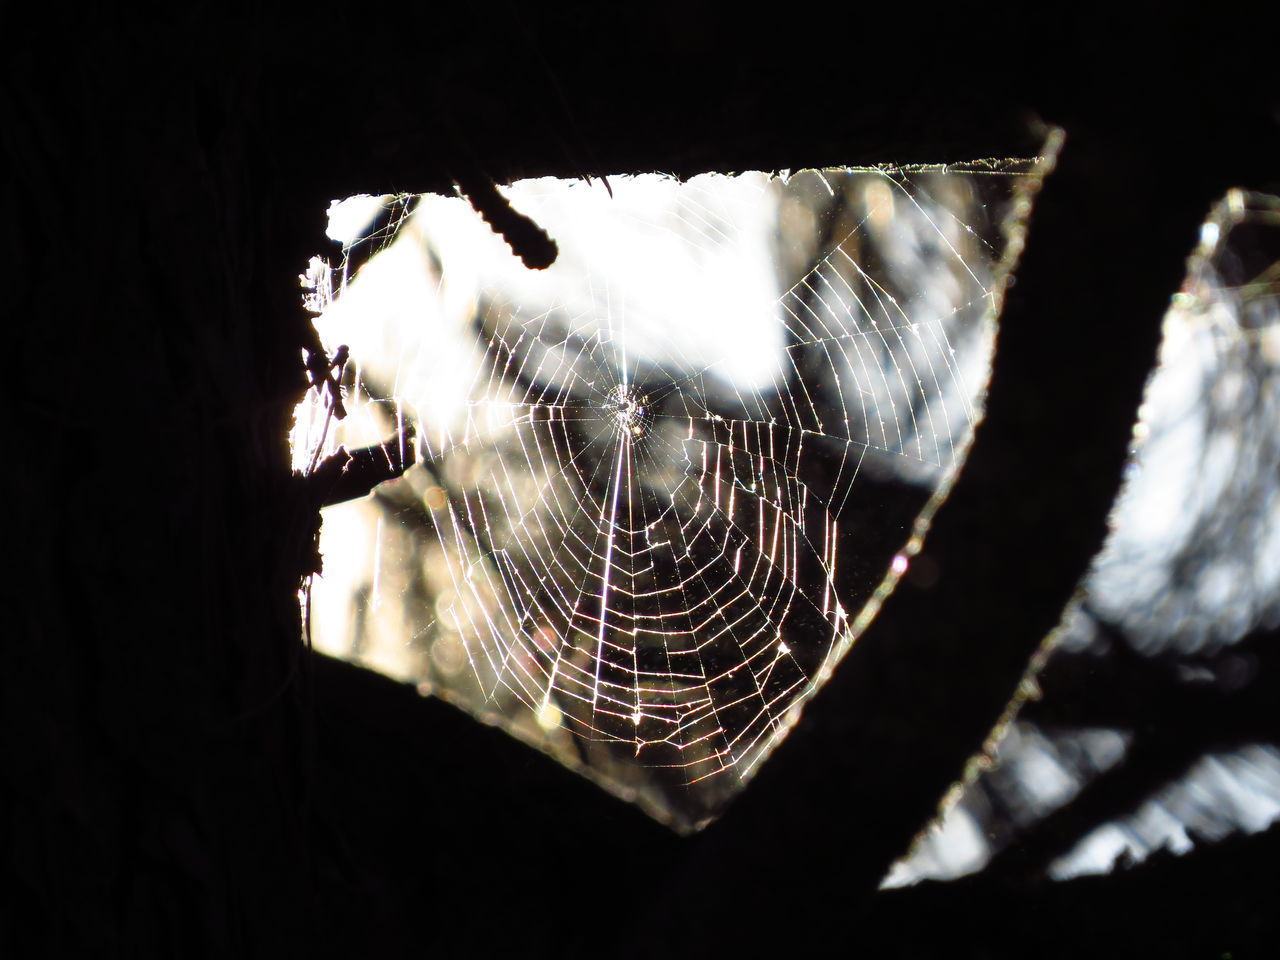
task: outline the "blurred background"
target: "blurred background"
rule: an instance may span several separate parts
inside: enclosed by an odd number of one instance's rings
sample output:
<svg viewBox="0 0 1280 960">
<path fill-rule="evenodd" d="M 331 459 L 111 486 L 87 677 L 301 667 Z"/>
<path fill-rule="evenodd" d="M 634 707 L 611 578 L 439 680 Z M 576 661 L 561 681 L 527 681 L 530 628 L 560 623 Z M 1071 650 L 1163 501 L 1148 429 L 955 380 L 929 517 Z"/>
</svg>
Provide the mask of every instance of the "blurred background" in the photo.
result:
<svg viewBox="0 0 1280 960">
<path fill-rule="evenodd" d="M 537 747 L 683 833 L 713 820 L 783 738 L 911 563 L 980 422 L 1004 283 L 1047 161 L 1029 158 L 928 167 L 702 175 L 685 181 L 657 175 L 516 182 L 503 193 L 557 240 L 559 257 L 548 270 L 528 270 L 462 197 L 354 197 L 329 209 L 330 236 L 343 245 L 333 264 L 315 257 L 303 282 L 328 352 L 347 347 L 345 420 L 334 421 L 326 391 L 311 390 L 297 410 L 292 439 L 296 469 L 311 470 L 321 458 L 400 437 L 414 448 L 416 464 L 366 497 L 327 508 L 320 543 L 325 568 L 309 587 L 310 635 L 317 649 L 414 684 Z"/>
<path fill-rule="evenodd" d="M 1062 879 L 1138 862 L 1157 849 L 1180 853 L 1237 832 L 1259 832 L 1280 817 L 1280 726 L 1275 631 L 1280 622 L 1280 204 L 1275 197 L 1233 190 L 1211 210 L 1184 284 L 1165 317 L 1158 364 L 1148 383 L 1122 492 L 1111 516 L 1111 533 L 1046 653 L 1043 673 L 1028 683 L 1027 700 L 973 780 L 955 793 L 953 805 L 885 879 L 890 886 L 990 869 Z"/>
<path fill-rule="evenodd" d="M 917 584 L 937 576 L 926 554 L 913 564 L 901 530 L 924 531 L 940 485 L 956 469 L 981 402 L 1005 236 L 1022 230 L 1013 212 L 1023 168 L 846 174 L 828 171 L 836 191 L 807 175 L 772 182 L 703 178 L 679 188 L 619 178 L 620 206 L 605 198 L 604 183 L 517 185 L 507 192 L 551 229 L 566 252 L 548 277 L 530 274 L 459 198 L 357 197 L 330 208 L 330 236 L 343 245 L 335 267 L 314 259 L 307 281 L 324 340 L 353 347 L 346 380 L 352 417 L 330 430 L 327 407 L 314 392 L 300 406 L 293 440 L 298 468 L 339 448 L 377 443 L 409 424 L 423 464 L 365 499 L 326 510 L 323 577 L 313 585 L 311 631 L 318 649 L 415 684 L 504 729 L 681 829 L 717 810 L 747 779 L 687 800 L 704 787 L 655 781 L 629 742 L 582 747 L 570 727 L 542 722 L 543 701 L 527 692 L 540 650 L 558 637 L 508 637 L 486 655 L 482 638 L 462 635 L 451 607 L 472 536 L 428 519 L 497 475 L 449 452 L 469 445 L 473 411 L 498 395 L 473 339 L 492 336 L 494 303 L 518 303 L 527 317 L 573 308 L 594 322 L 611 308 L 574 302 L 593 282 L 632 307 L 632 329 L 681 354 L 663 377 L 733 341 L 746 367 L 734 389 L 764 398 L 750 379 L 776 361 L 767 311 L 753 334 L 747 317 L 801 282 L 821 287 L 836 254 L 856 254 L 863 281 L 900 312 L 884 320 L 898 335 L 849 378 L 865 384 L 856 435 L 872 452 L 851 503 L 858 535 L 841 543 L 862 580 L 841 580 L 853 610 L 906 574 Z M 1023 685 L 1019 710 L 1000 727 L 947 800 L 947 810 L 883 879 L 886 888 L 982 872 L 1064 879 L 1266 828 L 1280 815 L 1280 751 L 1276 737 L 1273 635 L 1280 618 L 1280 213 L 1274 197 L 1234 189 L 1209 212 L 1182 286 L 1165 317 L 1159 358 L 1134 427 L 1131 457 L 1105 546 Z M 656 259 L 612 238 L 619 218 L 681 219 L 674 201 L 719 218 L 715 237 L 698 239 L 725 275 L 767 280 L 755 300 L 706 305 L 693 285 L 714 268 L 649 277 Z M 555 461 L 558 445 L 503 418 L 502 432 L 473 438 L 497 451 L 507 481 L 533 469 L 530 447 Z M 865 300 L 834 301 L 822 322 L 848 340 L 876 326 Z M 515 600 L 502 585 L 473 599 L 492 616 Z M 564 189 L 590 203 L 572 217 L 545 203 Z M 666 333 L 644 324 L 645 309 L 669 313 Z M 549 406 L 567 395 L 534 382 L 539 400 Z M 562 514 L 559 498 L 540 496 L 530 508 Z M 636 481 L 662 483 L 662 467 L 650 461 Z M 594 353 L 572 362 L 608 378 Z M 588 444 L 587 457 L 610 459 L 615 446 Z M 502 678 L 523 657 L 525 681 Z M 523 404 L 531 387 L 518 384 L 512 401 Z M 679 339 L 694 324 L 699 340 Z"/>
</svg>

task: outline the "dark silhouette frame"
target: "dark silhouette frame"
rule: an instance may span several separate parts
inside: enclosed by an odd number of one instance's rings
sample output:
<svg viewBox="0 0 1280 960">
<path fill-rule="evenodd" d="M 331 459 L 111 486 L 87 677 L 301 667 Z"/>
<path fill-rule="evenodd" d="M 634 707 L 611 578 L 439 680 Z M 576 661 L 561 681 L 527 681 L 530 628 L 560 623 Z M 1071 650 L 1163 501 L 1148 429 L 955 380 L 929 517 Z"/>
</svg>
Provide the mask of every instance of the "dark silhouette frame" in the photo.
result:
<svg viewBox="0 0 1280 960">
<path fill-rule="evenodd" d="M 1134 871 L 1053 888 L 1009 885 L 1001 874 L 877 896 L 874 888 L 990 731 L 1102 540 L 1163 313 L 1209 205 L 1231 185 L 1276 189 L 1276 105 L 1261 28 L 1214 47 L 1191 14 L 1098 18 L 1079 10 L 1048 44 L 1013 5 L 980 24 L 903 23 L 901 11 L 834 10 L 790 28 L 693 10 L 424 9 L 394 22 L 337 4 L 292 18 L 204 9 L 134 22 L 114 12 L 8 34 L 0 90 L 0 203 L 18 375 L 9 543 L 20 568 L 0 694 L 4 715 L 2 809 L 13 892 L 0 906 L 0 932 L 17 956 L 315 956 L 365 954 L 698 955 L 766 944 L 797 953 L 832 944 L 881 956 L 980 945 L 992 955 L 1073 955 L 1094 936 L 1126 937 L 1125 915 L 1139 916 L 1152 955 L 1199 955 L 1268 943 L 1264 889 L 1239 880 L 1240 867 L 1274 858 L 1277 831 Z M 292 280 L 317 248 L 329 199 L 357 192 L 446 189 L 457 178 L 754 169 L 1028 155 L 1040 121 L 1063 126 L 1068 143 L 1035 208 L 1028 245 L 1006 305 L 985 425 L 925 548 L 941 574 L 928 590 L 905 582 L 745 795 L 705 833 L 684 841 L 498 733 L 390 682 L 307 654 L 298 630 L 297 581 L 313 564 L 319 494 L 290 474 L 285 440 L 291 408 L 307 381 L 299 356 L 315 343 Z M 1184 904 L 1183 929 L 1172 928 L 1158 903 Z M 335 68 L 320 55 L 341 41 L 347 60 Z"/>
</svg>

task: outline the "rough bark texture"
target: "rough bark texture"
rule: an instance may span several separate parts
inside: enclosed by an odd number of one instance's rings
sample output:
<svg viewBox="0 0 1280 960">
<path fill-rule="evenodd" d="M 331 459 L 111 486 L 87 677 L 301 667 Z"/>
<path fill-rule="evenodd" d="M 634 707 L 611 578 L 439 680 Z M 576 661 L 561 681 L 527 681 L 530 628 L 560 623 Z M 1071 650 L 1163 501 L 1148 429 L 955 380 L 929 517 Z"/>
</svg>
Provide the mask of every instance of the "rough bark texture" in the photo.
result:
<svg viewBox="0 0 1280 960">
<path fill-rule="evenodd" d="M 1265 30 L 1236 32 L 1231 49 L 1207 48 L 1200 24 L 1172 19 L 1076 23 L 1048 49 L 1010 15 L 964 28 L 836 7 L 750 28 L 698 11 L 647 11 L 608 22 L 595 7 L 545 16 L 514 5 L 379 19 L 357 5 L 286 22 L 207 9 L 136 24 L 108 16 L 5 37 L 0 99 L 0 189 L 9 327 L 18 345 L 9 546 L 19 571 L 2 683 L 4 855 L 15 883 L 0 907 L 7 956 L 235 957 L 412 953 L 700 954 L 769 940 L 796 950 L 833 940 L 871 950 L 925 910 L 958 923 L 992 895 L 980 881 L 954 888 L 954 908 L 933 913 L 942 888 L 876 899 L 873 888 L 986 735 L 1101 540 L 1161 317 L 1209 203 L 1232 183 L 1265 188 L 1276 176 L 1273 82 L 1257 87 Z M 303 656 L 295 590 L 311 556 L 317 516 L 291 479 L 284 434 L 304 380 L 299 351 L 311 342 L 294 278 L 320 244 L 327 201 L 350 193 L 442 188 L 454 177 L 748 169 L 1026 155 L 1034 116 L 1067 127 L 1067 149 L 1035 212 L 1029 245 L 1006 311 L 987 423 L 927 546 L 942 575 L 929 591 L 905 585 L 744 797 L 704 836 L 682 841 L 501 735 L 384 680 Z M 1107 894 L 1061 894 L 1010 925 L 1064 927 L 1083 909 L 1117 913 Z M 1156 865 L 1190 897 L 1224 898 L 1222 874 L 1187 863 Z M 1140 900 L 1163 888 L 1136 873 L 1089 887 Z M 1205 908 L 1205 943 L 1244 929 Z"/>
</svg>

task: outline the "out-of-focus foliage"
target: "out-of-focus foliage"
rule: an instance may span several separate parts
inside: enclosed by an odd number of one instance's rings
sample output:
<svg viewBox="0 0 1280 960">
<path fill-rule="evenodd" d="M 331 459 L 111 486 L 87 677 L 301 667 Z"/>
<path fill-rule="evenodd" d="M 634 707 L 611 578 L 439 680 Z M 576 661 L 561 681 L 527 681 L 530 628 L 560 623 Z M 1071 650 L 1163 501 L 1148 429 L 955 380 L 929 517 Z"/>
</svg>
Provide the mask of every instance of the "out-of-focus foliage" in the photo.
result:
<svg viewBox="0 0 1280 960">
<path fill-rule="evenodd" d="M 1134 430 L 1134 452 L 1107 542 L 1063 624 L 1058 646 L 1039 680 L 1044 696 L 1029 703 L 999 745 L 995 768 L 977 778 L 887 880 L 892 885 L 969 873 L 989 865 L 1058 877 L 1109 870 L 1116 858 L 1139 859 L 1164 846 L 1178 853 L 1236 830 L 1258 832 L 1280 817 L 1280 738 L 1274 709 L 1280 677 L 1274 646 L 1280 619 L 1280 200 L 1233 190 L 1210 212 L 1183 286 L 1166 314 L 1162 349 Z"/>
</svg>

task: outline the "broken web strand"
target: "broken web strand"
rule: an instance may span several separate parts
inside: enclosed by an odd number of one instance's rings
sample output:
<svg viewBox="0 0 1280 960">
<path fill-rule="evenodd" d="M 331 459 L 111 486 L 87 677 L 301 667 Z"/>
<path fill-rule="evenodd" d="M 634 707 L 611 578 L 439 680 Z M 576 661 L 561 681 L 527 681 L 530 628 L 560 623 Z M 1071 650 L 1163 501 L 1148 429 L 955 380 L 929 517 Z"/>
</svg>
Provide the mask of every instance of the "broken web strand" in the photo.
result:
<svg viewBox="0 0 1280 960">
<path fill-rule="evenodd" d="M 566 209 L 589 222 L 571 188 L 545 180 L 515 185 L 508 193 L 562 244 L 561 262 L 533 280 L 451 201 L 433 197 L 379 260 L 417 261 L 415 333 L 365 305 L 358 321 L 331 310 L 318 324 L 327 337 L 348 338 L 362 371 L 351 392 L 364 396 L 364 443 L 385 437 L 393 411 L 418 423 L 421 467 L 346 513 L 367 513 L 362 524 L 326 518 L 326 590 L 330 595 L 320 646 L 413 680 L 539 746 L 680 829 L 691 829 L 716 813 L 783 736 L 904 571 L 965 450 L 978 413 L 998 301 L 1040 164 L 1030 161 L 950 169 L 804 172 L 789 178 L 709 178 L 730 185 L 727 201 L 698 181 L 641 183 L 640 212 L 622 202 L 599 215 L 634 221 L 613 246 L 671 274 L 663 281 L 600 265 L 611 243 L 607 230 L 578 241 Z M 774 286 L 717 310 L 715 298 L 677 286 L 683 256 L 707 282 L 751 266 Z M 876 513 L 858 494 L 891 484 L 912 490 L 905 512 L 872 537 L 841 524 Z M 858 540 L 869 540 L 879 575 L 847 573 Z M 811 225 L 801 240 L 772 241 L 788 222 Z M 363 537 L 365 557 L 330 563 Z M 381 584 L 374 592 L 367 573 L 382 555 Z M 992 202 L 983 180 L 1012 187 Z M 444 398 L 428 384 L 444 379 L 455 388 Z M 725 351 L 736 338 L 760 349 Z M 373 280 L 376 261 L 351 290 Z"/>
</svg>

